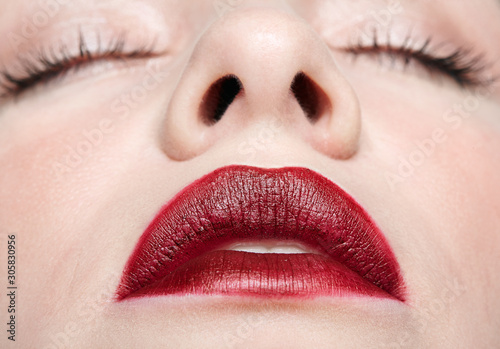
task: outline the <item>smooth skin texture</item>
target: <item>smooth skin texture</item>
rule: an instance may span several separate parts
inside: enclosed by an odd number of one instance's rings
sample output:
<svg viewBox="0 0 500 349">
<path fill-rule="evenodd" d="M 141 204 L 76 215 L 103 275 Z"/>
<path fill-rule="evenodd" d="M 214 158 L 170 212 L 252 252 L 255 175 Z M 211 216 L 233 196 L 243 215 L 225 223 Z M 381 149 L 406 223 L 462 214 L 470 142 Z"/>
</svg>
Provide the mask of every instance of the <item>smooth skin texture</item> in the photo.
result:
<svg viewBox="0 0 500 349">
<path fill-rule="evenodd" d="M 0 183 L 1 283 L 6 286 L 7 234 L 17 234 L 17 342 L 10 342 L 2 329 L 1 348 L 195 348 L 491 348 L 500 346 L 500 280 L 497 276 L 500 265 L 500 84 L 463 88 L 441 73 L 430 74 L 416 62 L 403 69 L 404 59 L 369 55 L 351 56 L 342 49 L 359 41 L 373 45 L 374 27 L 380 43 L 403 44 L 407 37 L 417 51 L 431 35 L 431 52 L 441 56 L 461 47 L 471 48 L 473 56 L 482 55 L 488 64 L 482 74 L 491 78 L 500 74 L 500 7 L 497 1 L 397 1 L 298 0 L 288 1 L 222 0 L 158 1 L 0 1 L 0 66 L 19 77 L 19 59 L 41 50 L 59 52 L 62 44 L 73 54 L 78 53 L 80 31 L 91 51 L 127 33 L 125 49 L 136 50 L 153 43 L 158 56 L 149 58 L 95 61 L 58 79 L 32 87 L 15 98 L 7 97 L 0 103 Z M 407 303 L 360 298 L 260 301 L 218 297 L 162 297 L 118 303 L 112 300 L 123 269 L 139 237 L 161 207 L 186 185 L 215 169 L 232 163 L 270 168 L 290 166 L 309 168 L 331 179 L 361 203 L 379 225 L 393 249 L 408 287 Z M 229 73 L 239 77 L 244 88 L 217 124 L 209 124 L 201 118 L 200 104 L 213 82 Z M 304 72 L 324 91 L 326 107 L 312 123 L 289 88 L 298 72 Z M 7 323 L 8 298 L 1 296 L 2 323 Z"/>
</svg>

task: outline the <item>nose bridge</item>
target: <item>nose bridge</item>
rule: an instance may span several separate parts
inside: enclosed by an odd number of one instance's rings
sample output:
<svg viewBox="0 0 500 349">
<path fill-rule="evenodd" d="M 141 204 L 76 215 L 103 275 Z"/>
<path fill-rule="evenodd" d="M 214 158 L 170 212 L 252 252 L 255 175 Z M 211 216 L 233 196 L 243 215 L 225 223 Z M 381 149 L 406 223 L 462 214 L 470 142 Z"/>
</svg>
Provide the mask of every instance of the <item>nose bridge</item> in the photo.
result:
<svg viewBox="0 0 500 349">
<path fill-rule="evenodd" d="M 355 151 L 360 124 L 357 100 L 350 86 L 337 68 L 329 50 L 312 28 L 293 14 L 278 9 L 261 7 L 236 10 L 213 23 L 200 38 L 192 54 L 191 59 L 171 100 L 166 118 L 164 136 L 168 154 L 179 160 L 191 158 L 201 153 L 224 136 L 220 125 L 207 125 L 200 116 L 200 108 L 215 92 L 223 99 L 229 94 L 223 110 L 231 107 L 231 103 L 239 101 L 238 115 L 231 120 L 222 120 L 220 124 L 234 123 L 239 118 L 251 119 L 270 115 L 296 118 L 302 114 L 301 122 L 290 123 L 300 127 L 303 140 L 310 143 L 314 148 L 333 157 L 346 158 Z M 320 110 L 325 112 L 315 125 L 308 125 L 303 116 L 309 110 Z M 314 103 L 320 103 L 327 107 L 315 108 Z M 225 77 L 232 77 L 230 81 L 220 81 Z M 228 93 L 227 86 L 233 88 Z"/>
</svg>

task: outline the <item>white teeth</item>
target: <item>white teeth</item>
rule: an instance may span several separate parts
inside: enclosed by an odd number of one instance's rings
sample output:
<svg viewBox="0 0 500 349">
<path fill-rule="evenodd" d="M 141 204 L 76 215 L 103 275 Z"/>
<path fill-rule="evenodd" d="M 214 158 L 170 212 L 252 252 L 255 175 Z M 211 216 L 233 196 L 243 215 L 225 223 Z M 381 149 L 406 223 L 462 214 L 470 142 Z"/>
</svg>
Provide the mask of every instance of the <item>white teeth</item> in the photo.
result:
<svg viewBox="0 0 500 349">
<path fill-rule="evenodd" d="M 290 254 L 313 253 L 317 253 L 301 245 L 296 243 L 276 242 L 268 242 L 264 243 L 260 242 L 258 243 L 239 243 L 233 244 L 223 249 L 226 250 L 239 251 L 243 252 L 258 253 L 273 253 Z"/>
</svg>

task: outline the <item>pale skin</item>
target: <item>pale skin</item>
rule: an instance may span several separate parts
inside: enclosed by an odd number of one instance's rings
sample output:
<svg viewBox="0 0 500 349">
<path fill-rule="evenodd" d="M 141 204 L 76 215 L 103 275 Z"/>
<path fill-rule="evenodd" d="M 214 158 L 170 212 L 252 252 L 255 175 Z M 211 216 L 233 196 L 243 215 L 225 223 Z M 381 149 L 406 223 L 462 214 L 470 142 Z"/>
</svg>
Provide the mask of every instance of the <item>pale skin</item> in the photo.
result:
<svg viewBox="0 0 500 349">
<path fill-rule="evenodd" d="M 83 32 L 89 51 L 97 47 L 97 32 L 103 46 L 126 32 L 125 50 L 133 51 L 153 42 L 158 55 L 149 58 L 95 61 L 59 79 L 33 86 L 16 97 L 8 96 L 0 104 L 0 220 L 2 266 L 6 264 L 8 235 L 15 234 L 17 279 L 16 342 L 9 341 L 2 326 L 1 347 L 50 348 L 248 348 L 431 348 L 490 348 L 500 346 L 500 278 L 500 184 L 500 85 L 496 83 L 462 87 L 443 73 L 429 72 L 415 61 L 405 69 L 400 58 L 391 66 L 391 58 L 363 55 L 356 58 L 341 49 L 361 40 L 369 42 L 376 27 L 380 43 L 402 44 L 409 35 L 416 50 L 431 36 L 431 52 L 441 56 L 464 46 L 490 63 L 478 74 L 485 78 L 499 75 L 500 5 L 495 1 L 253 1 L 112 1 L 100 2 L 60 1 L 50 8 L 28 0 L 14 2 L 2 0 L 0 6 L 0 40 L 0 65 L 18 77 L 17 60 L 40 47 L 59 47 L 63 42 L 73 54 L 78 51 L 78 34 Z M 120 304 L 112 299 L 124 267 L 139 237 L 161 207 L 187 184 L 216 169 L 233 163 L 269 168 L 291 166 L 307 167 L 329 178 L 350 193 L 376 221 L 396 254 L 407 288 L 408 300 L 404 303 L 365 298 L 261 301 L 218 297 L 161 297 Z M 235 99 L 219 122 L 209 126 L 199 118 L 200 101 L 213 82 L 228 73 L 240 77 L 246 92 Z M 291 80 L 302 70 L 323 89 L 331 107 L 311 124 L 290 90 Z M 2 323 L 7 322 L 8 298 L 1 296 Z M 6 288 L 7 268 L 0 267 L 0 279 Z"/>
</svg>

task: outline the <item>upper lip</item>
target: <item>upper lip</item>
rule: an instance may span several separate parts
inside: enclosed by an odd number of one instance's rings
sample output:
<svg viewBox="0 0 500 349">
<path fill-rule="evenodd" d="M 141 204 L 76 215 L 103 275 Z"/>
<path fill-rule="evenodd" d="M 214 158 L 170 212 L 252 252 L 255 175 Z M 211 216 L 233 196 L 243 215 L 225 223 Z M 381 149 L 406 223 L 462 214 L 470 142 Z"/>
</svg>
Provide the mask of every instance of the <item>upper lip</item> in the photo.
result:
<svg viewBox="0 0 500 349">
<path fill-rule="evenodd" d="M 317 249 L 356 273 L 391 296 L 401 301 L 405 300 L 403 282 L 395 256 L 382 233 L 362 207 L 350 196 L 339 187 L 326 178 L 306 168 L 265 169 L 245 166 L 228 166 L 217 170 L 195 181 L 183 190 L 164 206 L 142 235 L 126 266 L 116 293 L 117 300 L 125 299 L 139 290 L 160 280 L 188 261 L 204 253 L 234 241 L 270 239 L 279 240 L 294 240 Z"/>
</svg>

